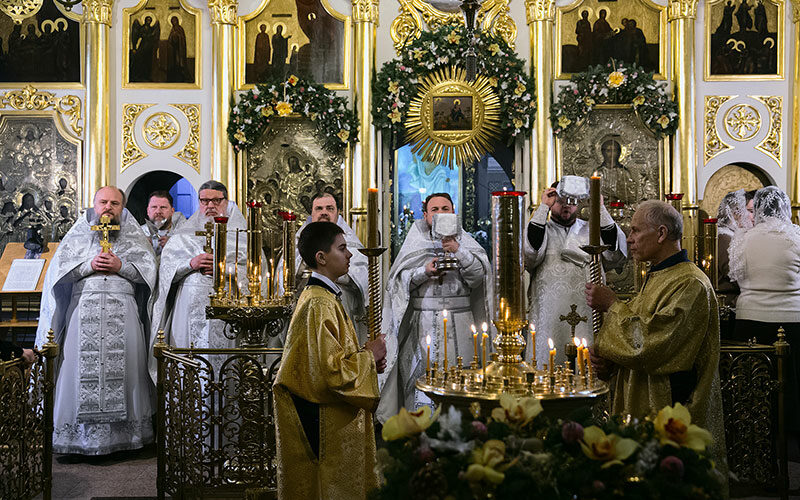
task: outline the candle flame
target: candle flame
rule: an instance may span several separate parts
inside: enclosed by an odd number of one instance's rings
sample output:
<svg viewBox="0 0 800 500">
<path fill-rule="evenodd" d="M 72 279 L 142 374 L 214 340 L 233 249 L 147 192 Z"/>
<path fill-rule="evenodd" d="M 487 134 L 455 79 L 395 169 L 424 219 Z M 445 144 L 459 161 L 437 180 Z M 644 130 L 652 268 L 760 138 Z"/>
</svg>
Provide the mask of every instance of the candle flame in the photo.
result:
<svg viewBox="0 0 800 500">
<path fill-rule="evenodd" d="M 426 340 L 428 347 L 429 347 L 431 343 L 431 339 L 430 335 L 427 335 Z"/>
<path fill-rule="evenodd" d="M 448 312 L 445 308 L 442 313 L 443 316 L 445 320 L 446 320 L 446 319 L 448 315 Z"/>
<path fill-rule="evenodd" d="M 534 323 L 530 323 L 529 326 L 530 331 L 535 333 L 535 327 Z"/>
<path fill-rule="evenodd" d="M 477 333 L 477 329 L 474 323 L 473 325 L 472 323 L 471 328 L 471 329 L 473 333 Z"/>
<path fill-rule="evenodd" d="M 586 338 L 583 338 L 581 342 L 581 346 L 584 348 L 587 348 L 587 342 Z"/>
<path fill-rule="evenodd" d="M 486 322 L 483 322 L 482 324 L 482 328 L 483 332 L 486 332 L 488 330 L 488 326 Z"/>
<path fill-rule="evenodd" d="M 548 338 L 548 343 L 549 347 L 551 350 L 554 349 L 554 343 L 552 339 L 553 338 Z"/>
<path fill-rule="evenodd" d="M 581 340 L 576 337 L 574 337 L 573 340 L 576 347 L 580 347 L 581 345 Z"/>
</svg>

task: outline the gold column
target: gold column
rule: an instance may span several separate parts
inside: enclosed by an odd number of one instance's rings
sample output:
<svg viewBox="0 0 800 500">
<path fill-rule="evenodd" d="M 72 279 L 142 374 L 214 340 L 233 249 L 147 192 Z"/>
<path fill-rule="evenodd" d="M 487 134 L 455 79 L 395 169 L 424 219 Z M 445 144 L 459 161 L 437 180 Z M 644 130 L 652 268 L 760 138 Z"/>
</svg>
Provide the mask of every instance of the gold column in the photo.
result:
<svg viewBox="0 0 800 500">
<path fill-rule="evenodd" d="M 377 187 L 377 175 L 376 158 L 371 113 L 371 82 L 375 66 L 376 36 L 376 28 L 378 24 L 378 0 L 352 0 L 352 15 L 355 33 L 355 80 L 353 90 L 353 102 L 356 108 L 360 126 L 358 134 L 358 142 L 354 150 L 356 156 L 352 159 L 351 175 L 344 179 L 346 192 L 345 197 L 351 204 L 349 208 L 356 231 L 361 241 L 366 241 L 366 208 L 367 192 L 370 187 Z"/>
<path fill-rule="evenodd" d="M 212 31 L 213 69 L 212 134 L 211 178 L 225 184 L 237 205 L 242 206 L 244 196 L 241 176 L 237 174 L 237 163 L 233 149 L 228 140 L 227 131 L 230 109 L 230 100 L 235 88 L 235 41 L 238 0 L 209 0 L 208 4 L 211 17 Z"/>
<path fill-rule="evenodd" d="M 113 0 L 83 0 L 83 21 L 86 26 L 85 74 L 86 88 L 86 110 L 85 121 L 86 127 L 85 170 L 86 174 L 81 189 L 81 205 L 88 205 L 97 189 L 110 183 L 109 143 L 110 123 L 109 65 L 108 56 L 110 49 L 109 37 L 111 26 Z"/>
<path fill-rule="evenodd" d="M 526 0 L 526 18 L 530 33 L 530 57 L 533 75 L 535 79 L 536 87 L 537 110 L 535 120 L 535 143 L 531 141 L 531 161 L 529 185 L 532 204 L 538 203 L 541 192 L 555 181 L 557 176 L 554 155 L 554 143 L 552 129 L 550 122 L 550 108 L 553 90 L 553 44 L 554 22 L 556 9 L 554 0 Z"/>
<path fill-rule="evenodd" d="M 794 29 L 794 75 L 792 92 L 793 98 L 793 120 L 791 166 L 790 193 L 792 204 L 793 219 L 797 224 L 800 210 L 800 0 L 792 0 L 792 6 Z"/>
<path fill-rule="evenodd" d="M 672 78 L 674 92 L 678 102 L 679 120 L 677 135 L 674 140 L 676 152 L 671 168 L 669 192 L 684 194 L 683 205 L 692 205 L 697 201 L 696 182 L 696 160 L 695 156 L 696 146 L 695 105 L 695 46 L 694 41 L 697 0 L 668 0 L 668 21 L 671 26 Z"/>
</svg>

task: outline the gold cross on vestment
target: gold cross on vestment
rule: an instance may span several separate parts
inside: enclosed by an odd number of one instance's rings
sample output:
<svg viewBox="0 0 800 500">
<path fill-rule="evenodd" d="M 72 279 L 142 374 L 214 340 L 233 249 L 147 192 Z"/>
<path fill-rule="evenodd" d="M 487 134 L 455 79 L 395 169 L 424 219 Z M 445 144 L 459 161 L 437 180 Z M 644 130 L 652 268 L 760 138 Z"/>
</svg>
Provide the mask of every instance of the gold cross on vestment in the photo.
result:
<svg viewBox="0 0 800 500">
<path fill-rule="evenodd" d="M 581 316 L 576 312 L 577 306 L 576 304 L 571 304 L 571 312 L 566 315 L 560 315 L 560 321 L 564 321 L 568 323 L 571 327 L 571 337 L 574 338 L 575 336 L 575 330 L 577 326 L 580 322 L 587 322 L 588 318 L 584 316 Z"/>
<path fill-rule="evenodd" d="M 205 223 L 205 231 L 196 231 L 195 234 L 197 236 L 203 236 L 206 238 L 206 242 L 203 248 L 203 251 L 208 254 L 212 254 L 213 250 L 212 241 L 214 237 L 214 224 L 211 220 Z"/>
<path fill-rule="evenodd" d="M 117 224 L 112 224 L 110 216 L 106 215 L 100 216 L 100 223 L 97 225 L 92 225 L 91 230 L 100 232 L 100 243 L 103 253 L 108 253 L 111 251 L 112 245 L 109 240 L 109 233 L 113 230 L 120 230 L 120 226 Z"/>
</svg>

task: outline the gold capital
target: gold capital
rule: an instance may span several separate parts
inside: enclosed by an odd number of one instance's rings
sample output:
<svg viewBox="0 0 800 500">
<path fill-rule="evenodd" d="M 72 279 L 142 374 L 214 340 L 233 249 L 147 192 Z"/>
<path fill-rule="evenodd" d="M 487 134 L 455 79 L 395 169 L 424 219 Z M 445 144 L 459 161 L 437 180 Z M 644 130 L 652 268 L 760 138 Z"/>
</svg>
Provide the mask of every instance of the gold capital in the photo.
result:
<svg viewBox="0 0 800 500">
<path fill-rule="evenodd" d="M 83 0 L 82 3 L 84 15 L 84 22 L 91 23 L 103 24 L 111 26 L 112 22 L 112 14 L 113 0 Z"/>
<path fill-rule="evenodd" d="M 353 0 L 352 5 L 352 14 L 354 22 L 364 22 L 377 24 L 379 19 L 379 12 L 378 8 L 379 4 L 379 0 Z"/>
<path fill-rule="evenodd" d="M 697 10 L 697 0 L 669 0 L 668 7 L 668 21 L 673 21 L 673 20 L 690 18 L 691 19 L 695 19 Z"/>
<path fill-rule="evenodd" d="M 553 22 L 555 18 L 556 7 L 555 4 L 555 0 L 526 0 L 526 16 L 527 24 L 530 24 L 536 21 L 548 21 Z"/>
<path fill-rule="evenodd" d="M 793 22 L 797 24 L 798 23 L 800 23 L 800 0 L 792 0 Z"/>
<path fill-rule="evenodd" d="M 237 22 L 237 18 L 238 0 L 209 0 L 208 4 L 211 17 L 211 24 L 226 24 L 235 25 Z"/>
</svg>

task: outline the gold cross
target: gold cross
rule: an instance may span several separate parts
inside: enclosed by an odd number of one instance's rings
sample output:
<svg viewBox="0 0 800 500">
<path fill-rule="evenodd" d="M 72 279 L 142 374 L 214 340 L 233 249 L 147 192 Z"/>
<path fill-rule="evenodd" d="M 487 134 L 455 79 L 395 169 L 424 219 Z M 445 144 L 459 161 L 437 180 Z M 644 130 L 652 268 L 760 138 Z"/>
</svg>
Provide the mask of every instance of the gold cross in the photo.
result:
<svg viewBox="0 0 800 500">
<path fill-rule="evenodd" d="M 91 226 L 91 230 L 101 232 L 100 243 L 103 253 L 110 253 L 112 246 L 109 240 L 109 232 L 113 230 L 120 230 L 120 226 L 117 224 L 112 224 L 110 216 L 106 214 L 100 217 L 100 224 Z"/>
<path fill-rule="evenodd" d="M 571 312 L 566 315 L 560 315 L 560 321 L 564 321 L 568 323 L 571 327 L 571 337 L 574 338 L 576 326 L 581 322 L 587 322 L 588 318 L 584 316 L 581 316 L 576 312 L 577 306 L 576 304 L 571 304 Z"/>
<path fill-rule="evenodd" d="M 206 242 L 203 248 L 204 252 L 208 254 L 213 254 L 213 249 L 212 242 L 214 235 L 214 224 L 211 220 L 205 223 L 205 231 L 196 231 L 195 234 L 197 236 L 203 236 L 206 238 Z"/>
</svg>

